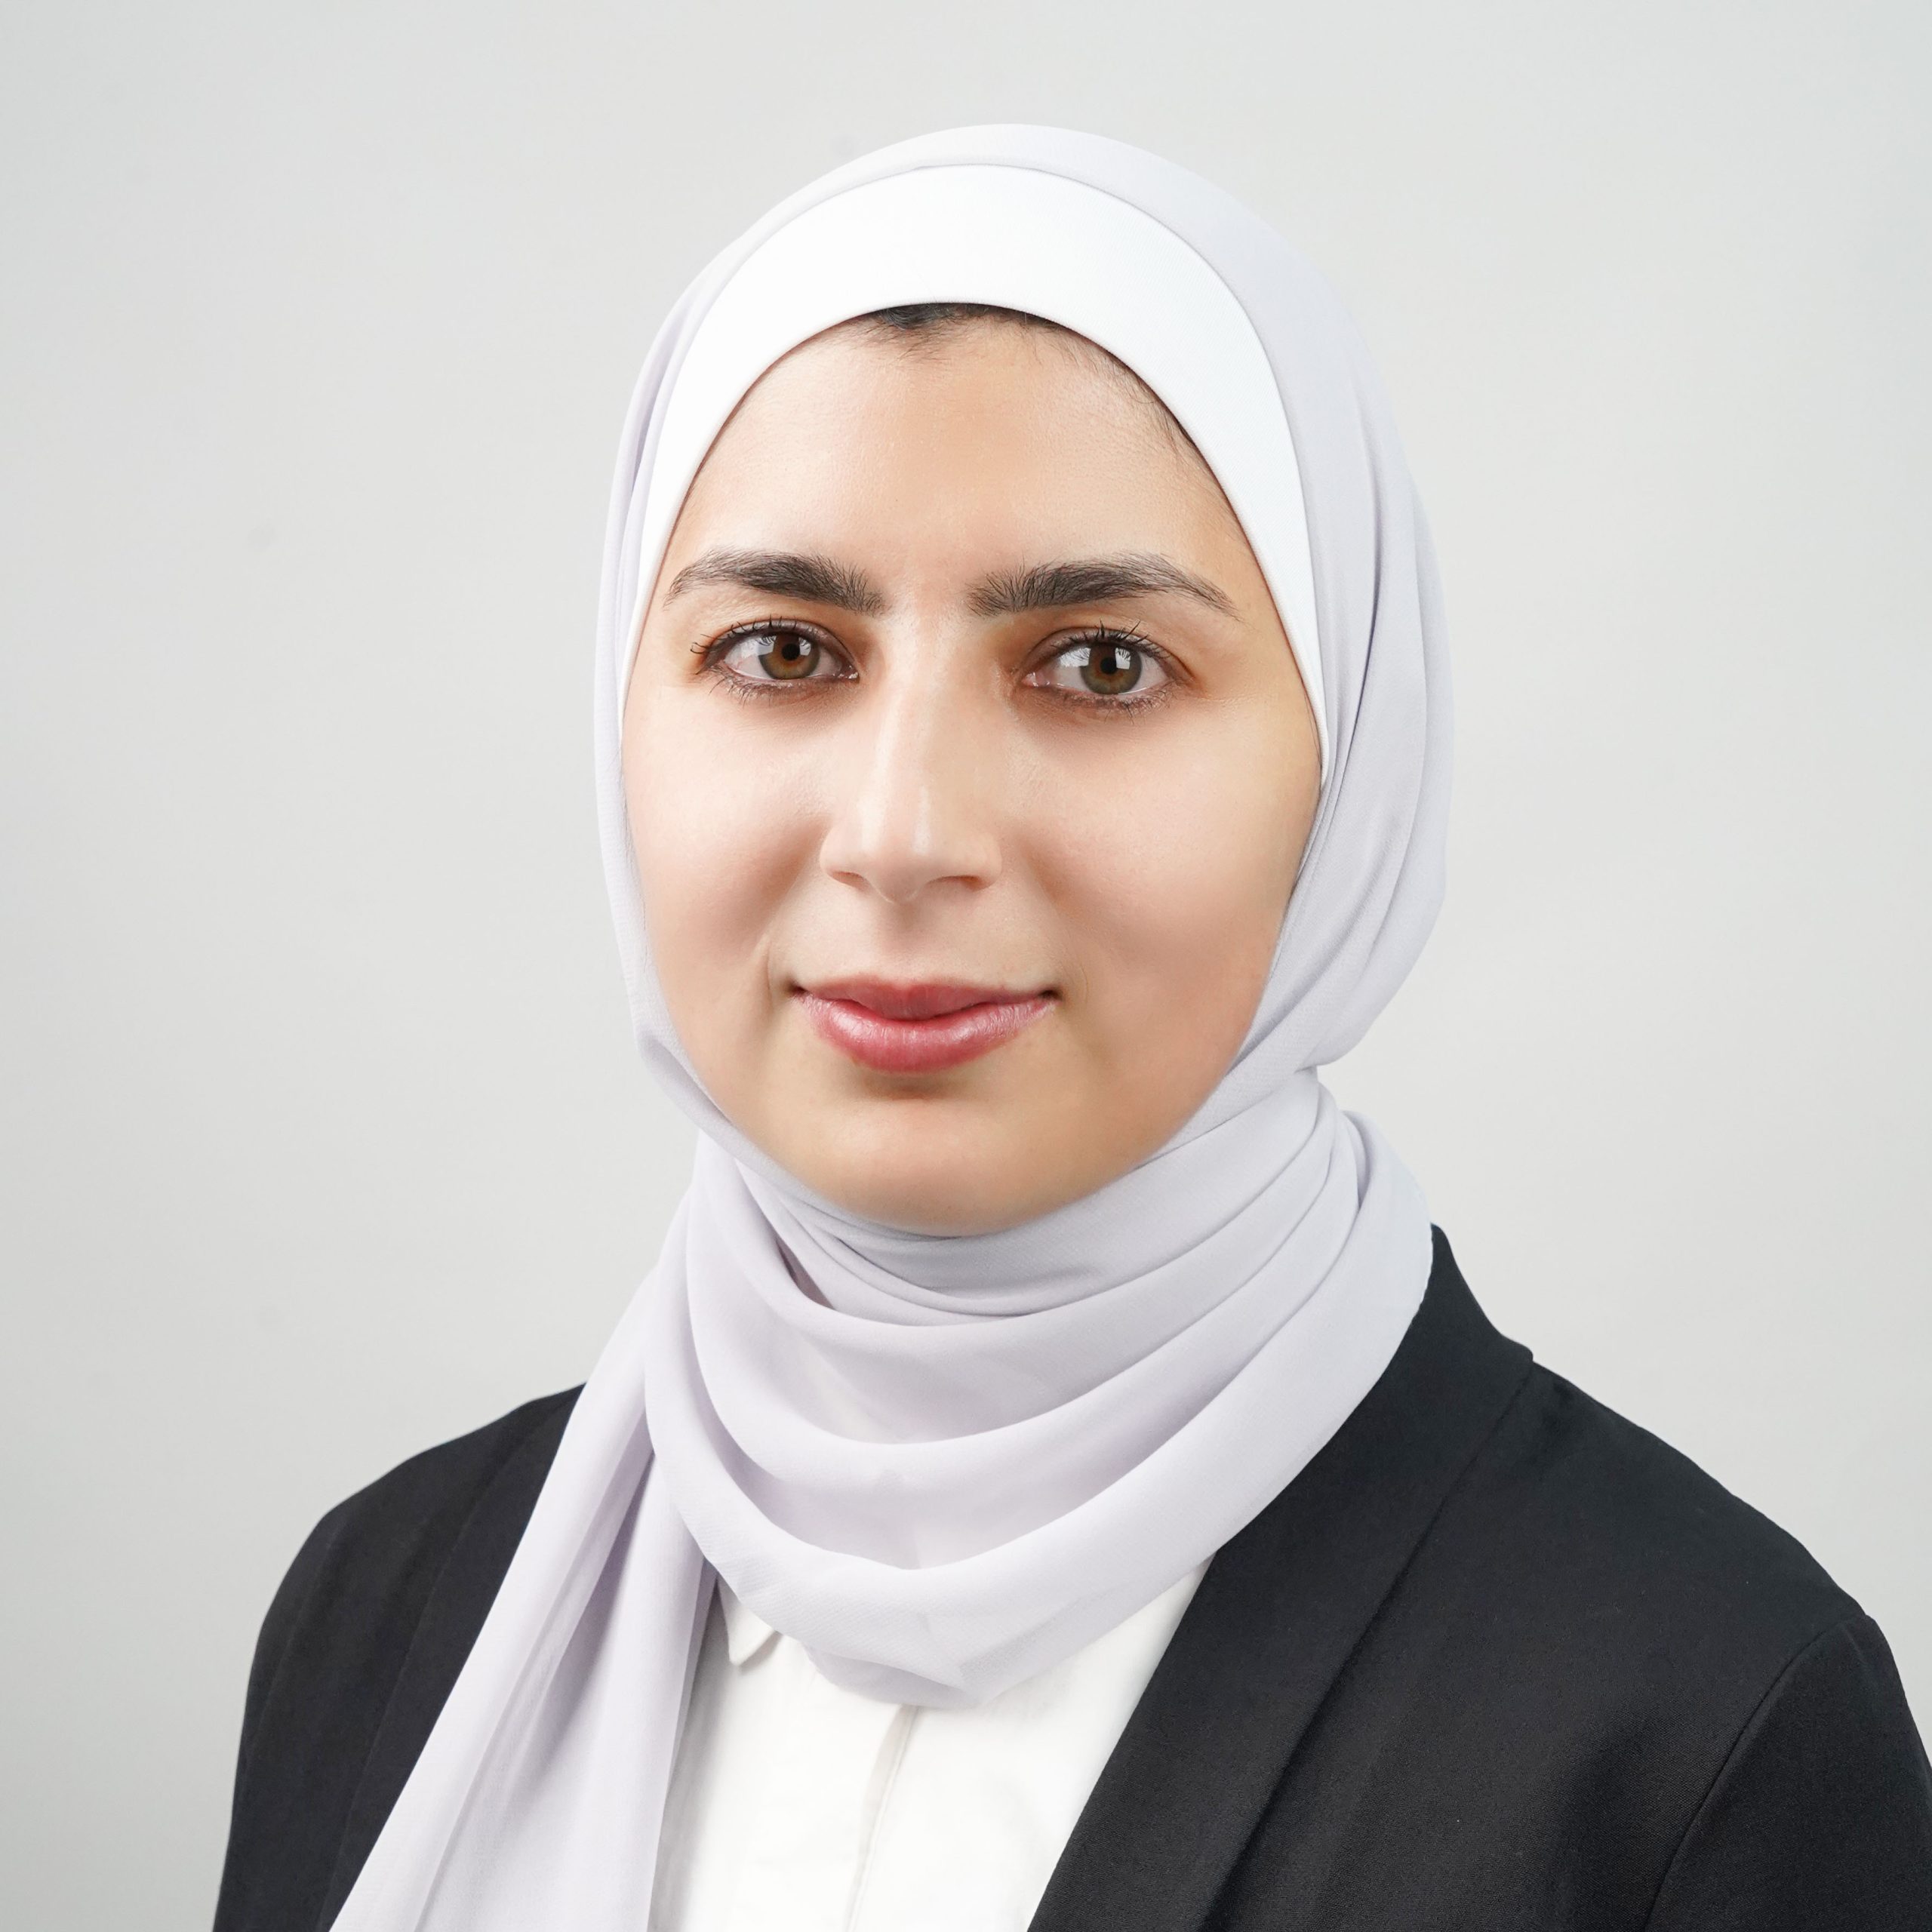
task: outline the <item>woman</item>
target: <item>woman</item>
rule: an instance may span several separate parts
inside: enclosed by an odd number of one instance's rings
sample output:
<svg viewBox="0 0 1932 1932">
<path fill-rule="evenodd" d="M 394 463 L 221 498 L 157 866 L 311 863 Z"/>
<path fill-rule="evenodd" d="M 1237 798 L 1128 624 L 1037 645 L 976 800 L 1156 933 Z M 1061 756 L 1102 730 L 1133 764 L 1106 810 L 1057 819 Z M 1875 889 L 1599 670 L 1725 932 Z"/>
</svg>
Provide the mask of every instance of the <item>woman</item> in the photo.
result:
<svg viewBox="0 0 1932 1932">
<path fill-rule="evenodd" d="M 288 1930 L 860 1928 L 1921 1927 L 1932 1923 L 1932 1780 L 1881 1635 L 1795 1544 L 1668 1450 L 1543 1370 L 1484 1322 L 1409 1176 L 1371 1125 L 1338 1112 L 1315 1070 L 1355 1042 L 1414 961 L 1438 900 L 1449 747 L 1442 629 L 1429 544 L 1379 390 L 1333 297 L 1278 239 L 1208 186 L 1131 149 L 1047 130 L 937 136 L 867 157 L 785 204 L 706 271 L 664 327 L 645 372 L 618 466 L 601 619 L 598 748 L 608 875 L 642 1048 L 702 1131 L 693 1182 L 658 1261 L 588 1383 L 410 1462 L 324 1519 L 270 1610 L 250 1687 L 220 1927 Z"/>
</svg>

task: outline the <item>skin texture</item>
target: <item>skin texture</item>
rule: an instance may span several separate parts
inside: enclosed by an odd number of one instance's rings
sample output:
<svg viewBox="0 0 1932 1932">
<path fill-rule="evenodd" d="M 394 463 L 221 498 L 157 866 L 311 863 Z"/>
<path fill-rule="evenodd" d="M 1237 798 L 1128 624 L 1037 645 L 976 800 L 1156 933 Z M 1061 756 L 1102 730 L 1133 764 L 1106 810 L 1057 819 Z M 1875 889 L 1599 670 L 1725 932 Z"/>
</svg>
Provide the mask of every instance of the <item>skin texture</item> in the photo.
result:
<svg viewBox="0 0 1932 1932">
<path fill-rule="evenodd" d="M 984 318 L 924 340 L 891 340 L 876 324 L 848 325 L 809 342 L 766 373 L 718 436 L 682 508 L 641 632 L 623 720 L 626 799 L 657 971 L 678 1036 L 718 1106 L 761 1147 L 814 1191 L 866 1217 L 921 1232 L 973 1232 L 1011 1226 L 1094 1191 L 1158 1149 L 1205 1099 L 1238 1051 L 1257 1006 L 1318 798 L 1318 743 L 1298 672 L 1259 567 L 1217 484 L 1159 404 L 1115 362 L 1065 332 Z M 813 1023 L 811 989 L 851 980 L 958 983 L 1046 998 L 1038 1017 L 992 1051 L 940 1070 L 886 1072 L 857 1063 Z M 998 608 L 1035 567 L 1121 558 L 1158 560 L 1209 589 L 1035 581 L 1042 608 Z M 745 553 L 803 555 L 834 568 L 815 583 Z"/>
</svg>

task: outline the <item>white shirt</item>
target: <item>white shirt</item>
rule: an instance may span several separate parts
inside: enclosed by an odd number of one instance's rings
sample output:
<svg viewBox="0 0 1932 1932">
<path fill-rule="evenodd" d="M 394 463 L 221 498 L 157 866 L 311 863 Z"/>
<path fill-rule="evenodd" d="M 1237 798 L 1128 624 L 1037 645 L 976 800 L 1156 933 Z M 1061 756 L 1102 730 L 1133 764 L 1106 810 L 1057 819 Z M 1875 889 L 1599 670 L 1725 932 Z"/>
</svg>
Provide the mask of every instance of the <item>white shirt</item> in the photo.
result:
<svg viewBox="0 0 1932 1932">
<path fill-rule="evenodd" d="M 700 1652 L 689 1711 L 672 1771 L 649 1932 L 1024 1932 L 1089 1794 L 1190 1600 L 1202 1571 L 1197 1569 L 1125 1622 L 1065 1661 L 978 1706 L 947 1710 L 883 1703 L 835 1686 L 818 1672 L 799 1644 L 773 1631 L 720 1584 Z"/>
</svg>

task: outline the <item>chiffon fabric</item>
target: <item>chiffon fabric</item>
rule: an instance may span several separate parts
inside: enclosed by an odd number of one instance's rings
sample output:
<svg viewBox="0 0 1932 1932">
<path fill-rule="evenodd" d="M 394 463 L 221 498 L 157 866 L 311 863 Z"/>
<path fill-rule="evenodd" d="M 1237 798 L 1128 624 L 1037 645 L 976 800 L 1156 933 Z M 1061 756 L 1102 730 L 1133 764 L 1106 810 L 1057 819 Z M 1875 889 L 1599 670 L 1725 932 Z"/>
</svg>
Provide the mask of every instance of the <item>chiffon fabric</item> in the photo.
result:
<svg viewBox="0 0 1932 1932">
<path fill-rule="evenodd" d="M 989 127 L 922 137 L 855 161 L 785 202 L 710 266 L 676 305 L 649 354 L 621 445 L 607 543 L 596 669 L 596 767 L 607 877 L 639 1046 L 700 1131 L 693 1178 L 662 1250 L 588 1380 L 524 1537 L 471 1654 L 340 1917 L 339 1932 L 633 1932 L 647 1922 L 666 1790 L 714 1577 L 845 1687 L 903 1703 L 973 1703 L 1073 1654 L 1213 1555 L 1315 1456 L 1383 1372 L 1420 1301 L 1432 1260 L 1428 1217 L 1417 1186 L 1370 1124 L 1339 1110 L 1315 1071 L 1356 1043 L 1417 958 L 1440 900 L 1450 749 L 1444 644 L 1432 549 L 1385 402 L 1356 332 L 1327 286 L 1272 229 L 1208 183 L 1131 146 L 1052 129 Z M 919 1235 L 862 1221 L 813 1195 L 745 1140 L 706 1095 L 675 1035 L 654 975 L 620 782 L 622 699 L 638 628 L 678 506 L 713 435 L 765 367 L 825 327 L 880 307 L 927 301 L 988 302 L 1045 315 L 1108 347 L 1161 395 L 1212 466 L 1262 563 L 1320 719 L 1324 779 L 1316 819 L 1257 1016 L 1236 1060 L 1204 1105 L 1159 1152 L 1094 1195 L 1013 1230 L 971 1238 Z"/>
</svg>

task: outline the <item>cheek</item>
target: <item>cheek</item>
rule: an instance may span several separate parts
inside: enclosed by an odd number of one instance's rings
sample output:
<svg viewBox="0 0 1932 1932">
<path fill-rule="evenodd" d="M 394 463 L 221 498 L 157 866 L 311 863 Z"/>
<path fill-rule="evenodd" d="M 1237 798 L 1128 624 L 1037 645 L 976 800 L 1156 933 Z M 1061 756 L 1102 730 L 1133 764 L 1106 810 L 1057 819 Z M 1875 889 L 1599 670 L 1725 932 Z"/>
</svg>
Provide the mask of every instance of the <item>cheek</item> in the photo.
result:
<svg viewBox="0 0 1932 1932">
<path fill-rule="evenodd" d="M 681 704 L 678 694 L 651 694 L 626 738 L 625 793 L 654 958 L 672 1018 L 685 1046 L 700 1063 L 743 1048 L 742 1030 L 768 1004 L 764 970 L 773 928 L 814 848 L 808 820 L 781 767 L 722 743 L 704 706 Z"/>
<path fill-rule="evenodd" d="M 1250 745 L 1220 735 L 1197 752 L 1145 761 L 1125 810 L 1112 787 L 1094 789 L 1061 801 L 1057 900 L 1086 979 L 1075 1022 L 1087 1032 L 1088 1048 L 1120 1076 L 1204 1095 L 1225 1070 L 1251 1022 L 1278 934 L 1305 828 L 1305 811 L 1272 737 Z"/>
</svg>

